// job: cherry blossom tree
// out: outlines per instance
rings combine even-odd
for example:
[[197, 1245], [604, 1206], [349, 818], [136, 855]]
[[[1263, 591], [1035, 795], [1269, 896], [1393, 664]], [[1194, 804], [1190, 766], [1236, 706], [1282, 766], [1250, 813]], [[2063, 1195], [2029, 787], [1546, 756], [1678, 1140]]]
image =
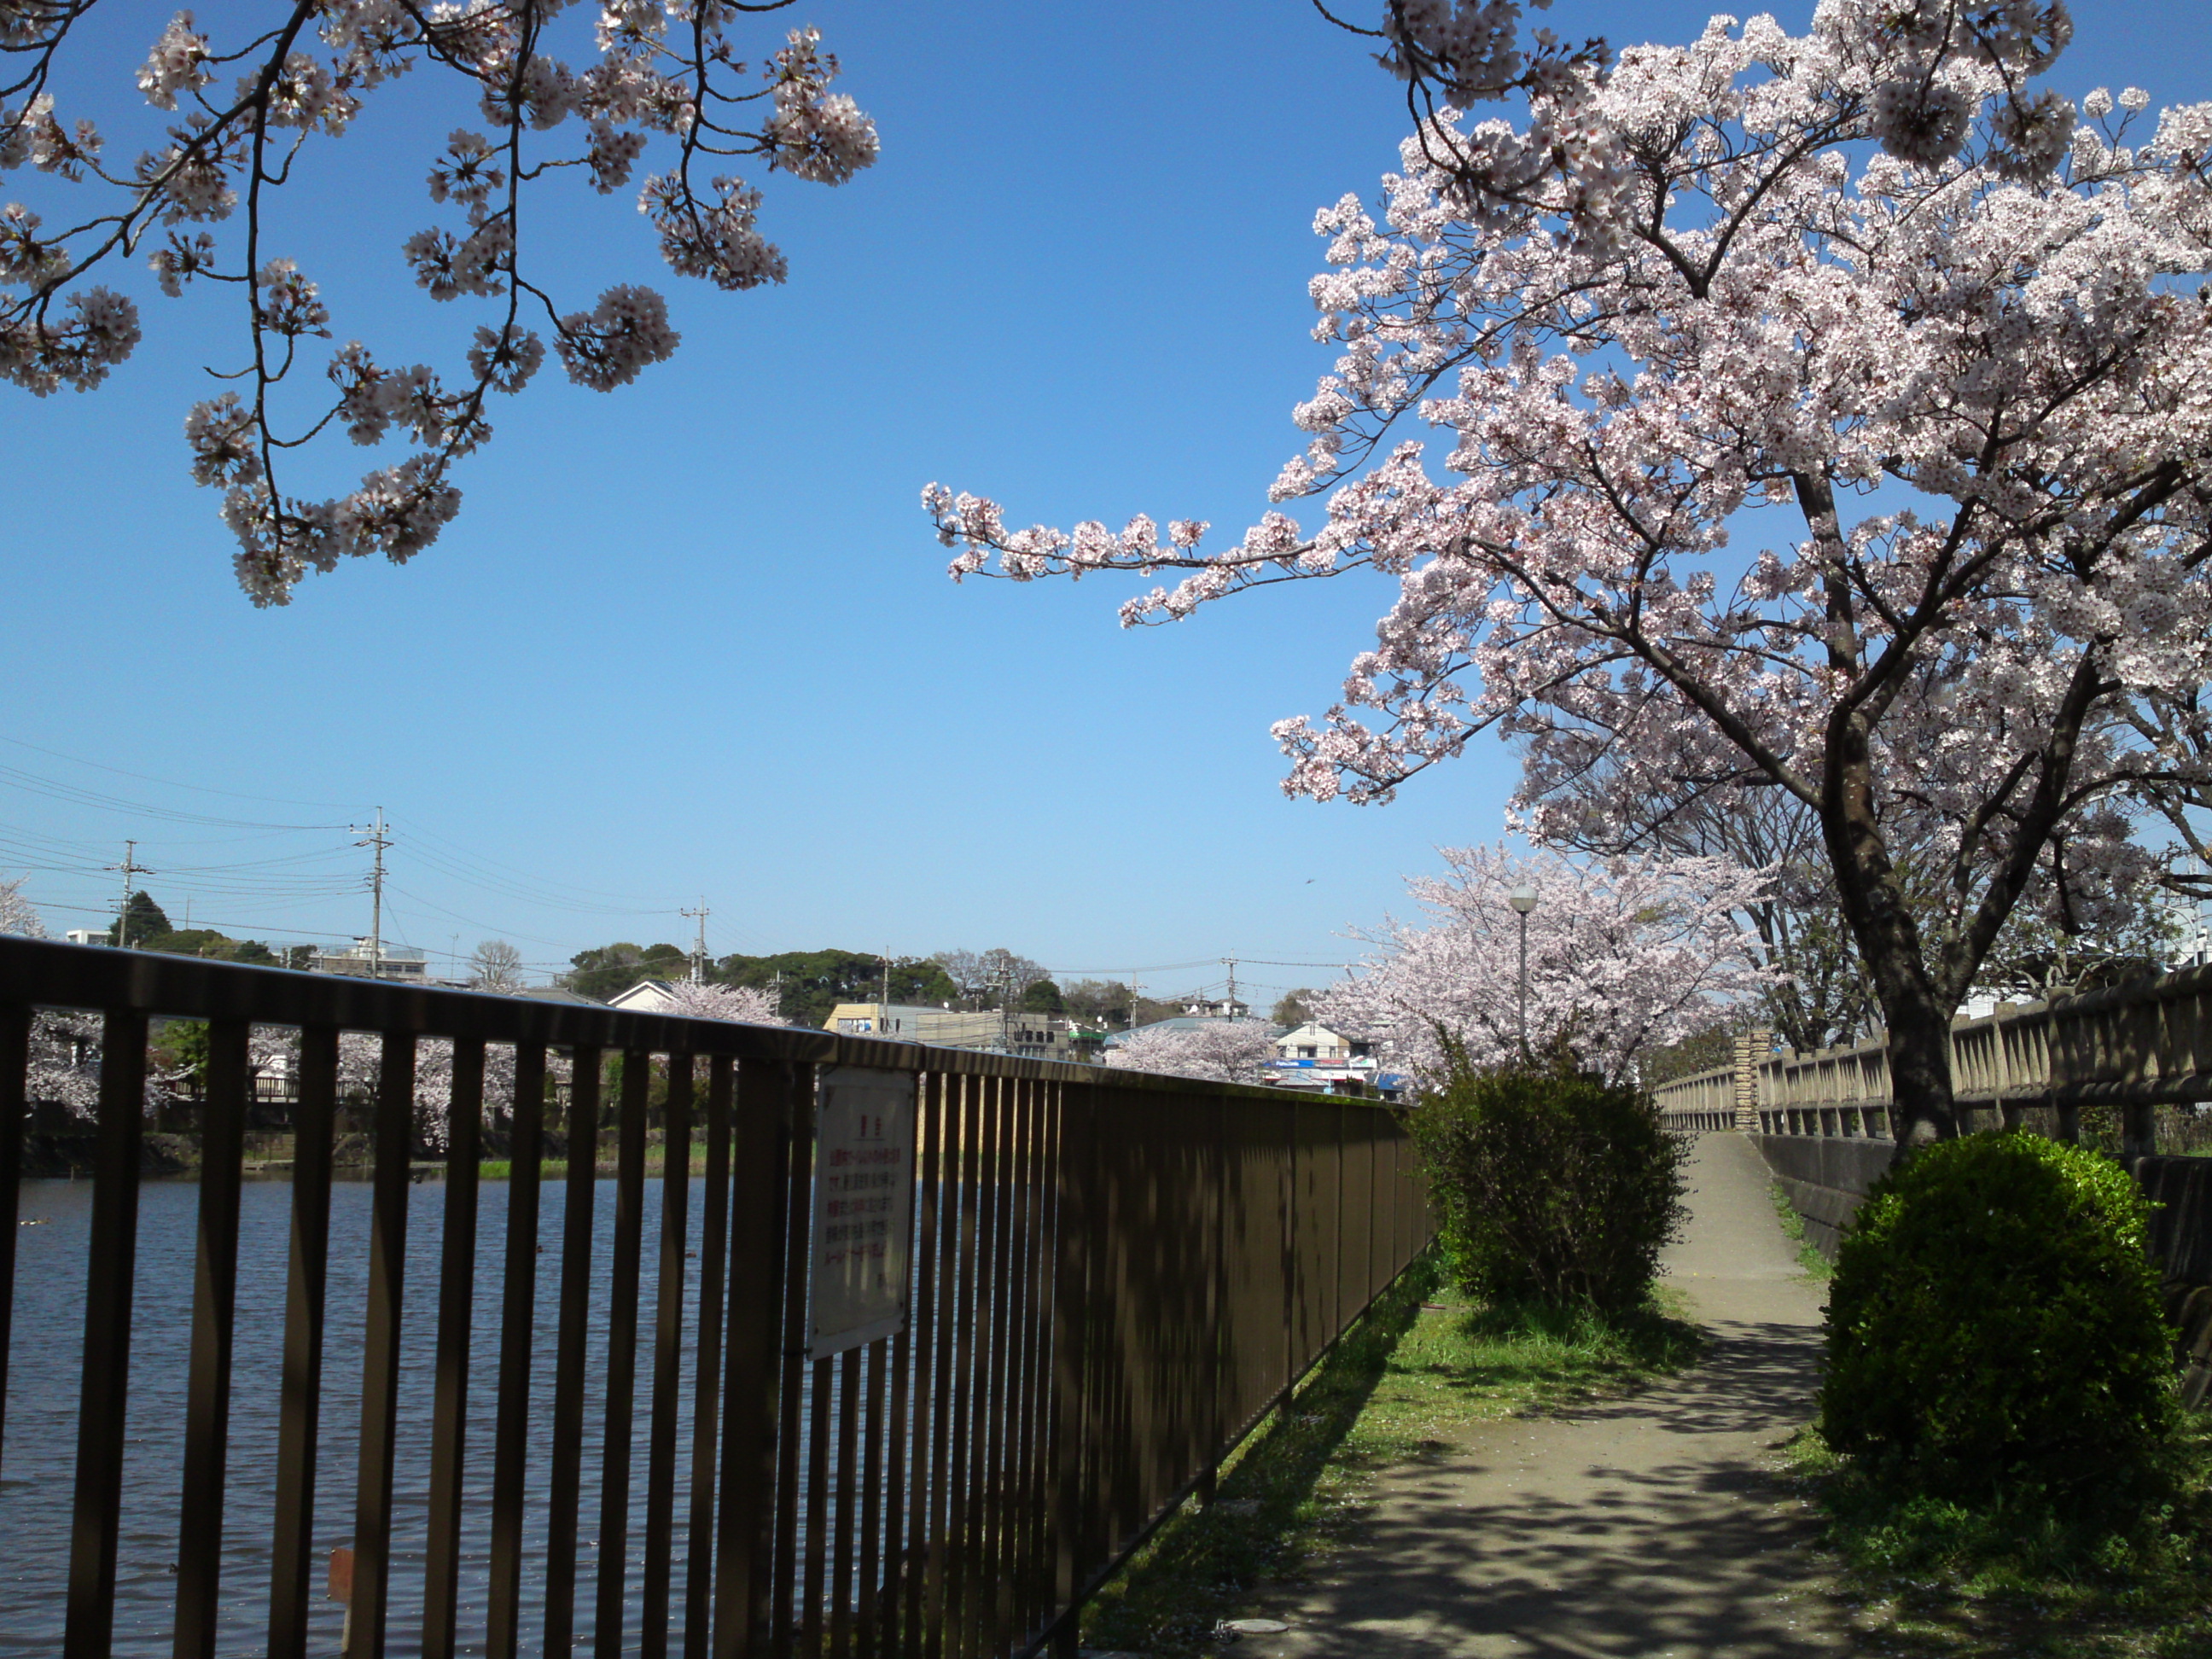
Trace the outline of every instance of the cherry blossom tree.
[[[2212, 315], [2189, 280], [2212, 271], [2212, 105], [2146, 118], [2147, 94], [2093, 92], [2079, 104], [2027, 85], [2067, 38], [2063, 11], [2032, 3], [1821, 0], [1808, 33], [1717, 18], [1693, 45], [1548, 58], [1526, 72], [1527, 120], [1474, 120], [1447, 97], [1406, 143], [1378, 213], [1350, 196], [1317, 216], [1330, 266], [1313, 284], [1317, 334], [1342, 354], [1296, 419], [1311, 437], [1274, 486], [1278, 501], [1313, 501], [1317, 528], [1275, 509], [1237, 540], [1216, 544], [1198, 522], [1011, 531], [996, 502], [932, 485], [924, 496], [960, 575], [1182, 572], [1126, 604], [1126, 622], [1169, 621], [1254, 586], [1375, 572], [1398, 592], [1328, 715], [1280, 723], [1292, 793], [1375, 801], [1489, 731], [1522, 746], [1521, 811], [1547, 838], [1569, 797], [1584, 844], [1621, 843], [1680, 776], [1784, 792], [1813, 814], [1844, 921], [1882, 1007], [1900, 1142], [1955, 1133], [1946, 1027], [2017, 903], [2057, 857], [2083, 891], [2126, 885], [2129, 802], [2182, 783], [2202, 763], [2143, 735], [2142, 711], [2198, 729], [2188, 701], [2212, 676], [2207, 505], [2212, 502]], [[1464, 29], [1512, 9], [1438, 3], [1401, 13]], [[1414, 421], [1444, 434], [1440, 472], [1398, 428]], [[1424, 45], [1448, 94], [1452, 46]], [[1942, 896], [1931, 922], [1912, 884]]]
[[1108, 1066], [1217, 1081], [1252, 1084], [1265, 1081], [1264, 1064], [1275, 1057], [1274, 1030], [1269, 1024], [1255, 1019], [1208, 1019], [1186, 1027], [1156, 1026], [1137, 1030], [1105, 1049]]
[[775, 993], [761, 988], [686, 981], [670, 981], [663, 990], [661, 1012], [681, 1017], [779, 1026], [787, 1023], [779, 1016]]
[[[96, 386], [142, 338], [137, 306], [100, 277], [141, 254], [168, 296], [199, 282], [229, 285], [239, 301], [236, 350], [210, 367], [234, 386], [192, 406], [185, 425], [195, 481], [222, 491], [240, 584], [256, 605], [286, 604], [302, 574], [374, 553], [403, 562], [429, 545], [460, 506], [453, 465], [487, 441], [492, 395], [520, 392], [551, 349], [574, 383], [604, 392], [629, 382], [679, 343], [660, 294], [635, 283], [610, 287], [588, 308], [564, 311], [525, 261], [532, 190], [566, 176], [604, 195], [627, 188], [641, 161], [652, 166], [636, 196], [672, 271], [737, 290], [784, 280], [787, 261], [760, 230], [761, 191], [735, 170], [742, 164], [831, 185], [876, 160], [876, 130], [849, 97], [831, 88], [839, 66], [811, 27], [744, 46], [738, 35], [790, 0], [612, 0], [574, 12], [560, 0], [289, 0], [221, 39], [180, 10], [153, 41], [136, 84], [167, 130], [129, 161], [112, 160], [95, 124], [70, 117], [58, 89], [82, 58], [92, 0], [0, 0], [0, 170], [44, 174], [41, 201], [58, 228], [23, 201], [0, 206], [0, 377], [37, 394]], [[400, 250], [419, 288], [476, 317], [460, 374], [394, 360], [337, 337], [316, 280], [283, 252], [279, 209], [285, 189], [312, 169], [311, 142], [341, 137], [370, 98], [416, 69], [450, 76], [477, 112], [428, 157], [428, 194], [444, 213]], [[279, 463], [335, 426], [363, 447], [398, 435], [412, 451], [342, 495], [315, 501], [285, 493]], [[204, 226], [234, 225], [227, 243]]]
[[1502, 846], [1441, 849], [1448, 874], [1408, 878], [1408, 891], [1429, 919], [1420, 923], [1394, 921], [1358, 937], [1376, 948], [1350, 979], [1321, 994], [1315, 1015], [1328, 1026], [1389, 1036], [1394, 1060], [1423, 1079], [1441, 1079], [1449, 1069], [1446, 1044], [1456, 1042], [1476, 1066], [1505, 1065], [1524, 1057], [1519, 1021], [1521, 919], [1508, 900], [1515, 887], [1533, 887], [1537, 901], [1526, 918], [1528, 1053], [1571, 1049], [1583, 1066], [1616, 1081], [1631, 1077], [1636, 1059], [1737, 1016], [1768, 988], [1772, 975], [1759, 963], [1759, 941], [1739, 918], [1757, 902], [1768, 877], [1720, 859], [1628, 859], [1578, 861], [1545, 849], [1519, 857]]
[[[33, 1014], [25, 1097], [31, 1102], [60, 1104], [76, 1118], [90, 1121], [98, 1106], [103, 1027], [97, 1017], [71, 1010], [40, 1009]], [[0, 880], [0, 934], [41, 940], [48, 937], [41, 915], [21, 891], [26, 878]], [[162, 1099], [161, 1079], [149, 1076], [146, 1091], [147, 1110], [150, 1113]]]

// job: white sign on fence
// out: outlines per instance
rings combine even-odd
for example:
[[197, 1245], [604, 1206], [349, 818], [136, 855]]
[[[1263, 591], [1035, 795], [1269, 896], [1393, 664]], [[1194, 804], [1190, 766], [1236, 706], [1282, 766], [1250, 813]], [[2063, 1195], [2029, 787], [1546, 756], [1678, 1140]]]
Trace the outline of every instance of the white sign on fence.
[[906, 1324], [915, 1171], [916, 1076], [908, 1072], [845, 1066], [823, 1072], [819, 1084], [812, 1226], [811, 1359], [824, 1358], [901, 1331]]

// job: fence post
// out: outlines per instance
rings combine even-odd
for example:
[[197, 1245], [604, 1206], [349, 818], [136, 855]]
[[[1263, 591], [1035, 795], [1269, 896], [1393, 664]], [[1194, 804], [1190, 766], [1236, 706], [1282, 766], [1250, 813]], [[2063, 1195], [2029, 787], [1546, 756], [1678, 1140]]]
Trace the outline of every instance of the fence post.
[[1754, 1134], [1759, 1131], [1759, 1066], [1771, 1050], [1771, 1035], [1766, 1028], [1754, 1028], [1735, 1037], [1734, 1126], [1738, 1132]]
[[1054, 1548], [1054, 1601], [1060, 1614], [1050, 1643], [1054, 1659], [1075, 1659], [1079, 1647], [1079, 1592], [1091, 1568], [1091, 1505], [1086, 1504], [1086, 1443], [1094, 1424], [1088, 1390], [1091, 1378], [1091, 1199], [1096, 1178], [1094, 1155], [1097, 1099], [1094, 1088], [1078, 1084], [1062, 1091], [1057, 1167], [1054, 1172], [1055, 1235], [1059, 1247], [1054, 1269], [1053, 1498], [1050, 1523]]

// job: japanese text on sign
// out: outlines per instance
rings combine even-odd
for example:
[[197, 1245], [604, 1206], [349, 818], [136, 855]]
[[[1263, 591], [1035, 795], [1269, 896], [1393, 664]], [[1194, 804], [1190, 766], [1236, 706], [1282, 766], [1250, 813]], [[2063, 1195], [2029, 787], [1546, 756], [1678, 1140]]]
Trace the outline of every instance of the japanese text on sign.
[[895, 1333], [905, 1328], [915, 1182], [916, 1078], [905, 1072], [848, 1066], [829, 1069], [822, 1075], [817, 1113], [812, 1230], [812, 1285], [810, 1358], [818, 1359]]

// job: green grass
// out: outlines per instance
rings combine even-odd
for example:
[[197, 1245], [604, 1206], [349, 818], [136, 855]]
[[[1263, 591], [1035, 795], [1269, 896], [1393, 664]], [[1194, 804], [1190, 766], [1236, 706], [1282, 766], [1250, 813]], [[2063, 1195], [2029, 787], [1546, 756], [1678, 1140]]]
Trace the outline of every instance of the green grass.
[[2193, 1413], [2157, 1477], [2161, 1489], [2148, 1497], [2110, 1492], [2101, 1509], [2061, 1516], [2038, 1492], [2014, 1493], [1983, 1505], [1947, 1502], [1898, 1490], [1831, 1453], [1814, 1430], [1802, 1431], [1789, 1448], [1790, 1466], [1828, 1511], [1827, 1546], [1841, 1561], [1843, 1596], [1869, 1649], [1915, 1659], [2151, 1659], [2212, 1655], [2212, 1417]]
[[1807, 1237], [1803, 1221], [1790, 1201], [1784, 1189], [1778, 1182], [1771, 1184], [1770, 1193], [1780, 1224], [1785, 1234], [1797, 1244], [1801, 1271], [1805, 1278], [1816, 1282], [1825, 1282], [1833, 1276], [1833, 1266]]
[[[497, 1159], [481, 1161], [478, 1170], [479, 1178], [484, 1180], [510, 1180], [513, 1176], [512, 1160]], [[544, 1159], [540, 1164], [540, 1180], [559, 1179], [565, 1176], [568, 1166], [566, 1159]]]
[[1701, 1341], [1694, 1329], [1658, 1308], [1633, 1320], [1609, 1322], [1588, 1315], [1475, 1309], [1438, 1291], [1442, 1276], [1433, 1258], [1418, 1262], [1337, 1344], [1287, 1404], [1262, 1422], [1224, 1464], [1212, 1507], [1186, 1504], [1085, 1610], [1083, 1645], [1178, 1658], [1211, 1651], [1216, 1623], [1241, 1614], [1267, 1584], [1298, 1582], [1359, 1521], [1363, 1489], [1378, 1470], [1449, 1448], [1472, 1425], [1629, 1389], [1694, 1358]]

